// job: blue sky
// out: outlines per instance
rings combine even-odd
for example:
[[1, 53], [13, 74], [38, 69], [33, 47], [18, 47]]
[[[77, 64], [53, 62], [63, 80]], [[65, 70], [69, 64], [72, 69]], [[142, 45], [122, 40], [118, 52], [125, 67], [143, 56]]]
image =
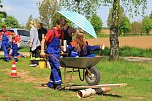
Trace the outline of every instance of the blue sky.
[[[25, 25], [30, 15], [34, 16], [33, 17], [33, 18], [37, 18], [39, 17], [39, 13], [38, 8], [36, 4], [39, 1], [37, 0], [2, 0], [2, 3], [4, 7], [3, 11], [4, 10], [9, 14], [7, 15], [11, 15], [18, 19], [19, 23], [23, 25]], [[103, 25], [104, 27], [107, 26], [106, 23], [109, 11], [109, 8], [111, 7], [107, 6], [102, 6], [98, 9], [97, 14], [98, 15], [99, 15], [103, 22]], [[147, 9], [145, 11], [145, 15], [149, 15], [152, 11], [152, 0], [148, 0], [147, 7]], [[141, 21], [142, 17], [143, 16], [140, 15], [136, 16], [132, 18], [129, 19], [132, 21]]]

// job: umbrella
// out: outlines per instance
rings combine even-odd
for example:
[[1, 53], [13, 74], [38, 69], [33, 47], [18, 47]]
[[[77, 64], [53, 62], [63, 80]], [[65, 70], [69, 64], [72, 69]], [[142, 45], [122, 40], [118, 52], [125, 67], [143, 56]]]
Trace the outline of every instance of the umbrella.
[[97, 38], [95, 31], [93, 27], [89, 21], [83, 16], [78, 13], [70, 11], [57, 11], [64, 16], [75, 24], [82, 29], [91, 35], [95, 38]]

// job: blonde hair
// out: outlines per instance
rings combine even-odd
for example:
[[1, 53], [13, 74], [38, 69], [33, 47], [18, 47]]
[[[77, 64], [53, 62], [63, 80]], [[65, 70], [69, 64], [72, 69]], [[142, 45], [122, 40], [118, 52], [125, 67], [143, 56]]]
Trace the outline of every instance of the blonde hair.
[[85, 43], [86, 45], [84, 38], [85, 38], [85, 34], [84, 31], [80, 30], [77, 30], [77, 35], [76, 33], [75, 41], [77, 42], [77, 46], [76, 47], [77, 51], [80, 51], [85, 48]]
[[36, 26], [35, 22], [36, 21], [32, 20], [30, 22], [31, 25]]

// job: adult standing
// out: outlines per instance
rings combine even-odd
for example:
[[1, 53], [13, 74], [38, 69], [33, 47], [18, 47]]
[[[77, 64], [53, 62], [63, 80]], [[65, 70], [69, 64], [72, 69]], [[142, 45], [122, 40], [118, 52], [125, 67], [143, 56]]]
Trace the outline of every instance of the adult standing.
[[43, 26], [43, 23], [39, 22], [38, 25], [38, 37], [41, 43], [42, 39], [42, 35], [44, 34], [44, 37], [46, 35], [47, 31]]
[[61, 35], [62, 46], [63, 44], [63, 40], [66, 40], [67, 41], [67, 45], [71, 44], [69, 43], [72, 42], [72, 36], [76, 34], [76, 30], [67, 24], [67, 21], [63, 18], [61, 18], [62, 24], [63, 26], [64, 24]]
[[58, 89], [61, 88], [61, 84], [62, 82], [61, 78], [60, 65], [60, 37], [62, 24], [61, 26], [61, 20], [58, 19], [56, 22], [56, 26], [52, 29], [48, 30], [48, 31], [45, 37], [45, 40], [42, 40], [42, 45], [44, 45], [44, 42], [47, 44], [46, 53], [48, 56], [49, 61], [51, 68], [50, 80], [49, 81], [47, 85], [50, 88]]
[[37, 63], [36, 58], [40, 57], [39, 56], [39, 54], [40, 42], [38, 36], [38, 32], [36, 28], [35, 27], [35, 23], [33, 20], [29, 22], [31, 23], [29, 24], [31, 28], [30, 31], [30, 51], [32, 52], [32, 56], [31, 65], [30, 66], [34, 67], [38, 65], [38, 61]]

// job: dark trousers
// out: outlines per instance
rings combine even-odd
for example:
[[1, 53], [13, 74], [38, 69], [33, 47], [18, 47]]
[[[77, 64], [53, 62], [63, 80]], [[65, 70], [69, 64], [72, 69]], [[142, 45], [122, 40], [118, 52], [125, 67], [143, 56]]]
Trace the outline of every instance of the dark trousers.
[[[39, 57], [40, 57], [40, 46], [38, 46], [34, 51], [30, 51], [32, 52], [32, 58], [36, 58], [35, 59]], [[36, 60], [31, 60], [31, 64], [37, 64], [38, 66], [38, 61]]]

